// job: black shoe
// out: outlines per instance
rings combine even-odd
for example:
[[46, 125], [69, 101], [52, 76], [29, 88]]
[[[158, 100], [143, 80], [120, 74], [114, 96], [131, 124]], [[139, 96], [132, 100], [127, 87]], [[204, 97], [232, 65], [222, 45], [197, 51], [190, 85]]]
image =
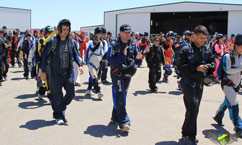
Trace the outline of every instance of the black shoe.
[[110, 82], [106, 80], [105, 80], [100, 81], [104, 84], [109, 84]]
[[219, 126], [224, 126], [221, 120], [219, 120], [214, 117], [213, 118], [218, 125]]
[[237, 131], [236, 134], [237, 137], [242, 138], [242, 131]]
[[182, 139], [186, 144], [187, 145], [197, 145], [197, 144], [199, 141], [197, 139], [189, 137], [190, 136], [183, 136]]
[[157, 92], [158, 90], [158, 88], [156, 87], [150, 90], [153, 92]]

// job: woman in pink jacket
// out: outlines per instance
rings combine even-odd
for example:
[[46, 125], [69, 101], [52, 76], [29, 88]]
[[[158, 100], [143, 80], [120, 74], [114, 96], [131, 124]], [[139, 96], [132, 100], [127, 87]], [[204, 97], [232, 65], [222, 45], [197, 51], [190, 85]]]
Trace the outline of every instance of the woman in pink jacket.
[[214, 45], [214, 51], [216, 63], [216, 68], [214, 72], [214, 76], [216, 77], [216, 82], [220, 82], [219, 81], [217, 77], [217, 71], [219, 64], [221, 58], [226, 51], [227, 53], [227, 49], [225, 47], [224, 41], [223, 34], [217, 34], [216, 37], [217, 41]]

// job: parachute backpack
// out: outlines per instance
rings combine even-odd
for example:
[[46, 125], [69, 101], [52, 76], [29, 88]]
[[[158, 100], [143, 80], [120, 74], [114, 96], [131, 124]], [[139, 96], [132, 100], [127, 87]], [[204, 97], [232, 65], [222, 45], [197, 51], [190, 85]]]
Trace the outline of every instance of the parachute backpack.
[[231, 65], [232, 68], [235, 63], [235, 54], [232, 52], [227, 52], [221, 57], [217, 71], [217, 76], [219, 80], [222, 80], [227, 77], [227, 73], [224, 71], [223, 67], [227, 65], [226, 64], [223, 60], [224, 56], [227, 54], [228, 54], [230, 55]]

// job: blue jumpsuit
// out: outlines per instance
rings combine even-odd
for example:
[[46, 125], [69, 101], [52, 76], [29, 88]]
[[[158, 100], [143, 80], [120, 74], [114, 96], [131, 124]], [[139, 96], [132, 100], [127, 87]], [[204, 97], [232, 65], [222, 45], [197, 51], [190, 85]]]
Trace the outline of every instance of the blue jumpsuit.
[[[115, 42], [114, 40], [111, 44], [111, 45], [108, 50], [108, 61], [111, 67], [111, 72], [110, 70], [112, 82], [112, 87], [113, 103], [114, 103], [111, 120], [117, 122], [120, 128], [121, 128], [125, 125], [130, 125], [131, 122], [126, 110], [126, 102], [127, 92], [131, 79], [130, 77], [126, 77], [117, 69], [123, 64], [127, 64], [129, 60], [135, 60], [135, 64], [140, 64], [142, 60], [138, 60], [137, 61], [136, 56], [138, 53], [138, 47], [135, 43], [135, 42], [131, 40], [130, 39], [128, 43], [124, 43], [119, 39]], [[125, 56], [123, 53], [125, 46], [129, 46], [127, 55]]]

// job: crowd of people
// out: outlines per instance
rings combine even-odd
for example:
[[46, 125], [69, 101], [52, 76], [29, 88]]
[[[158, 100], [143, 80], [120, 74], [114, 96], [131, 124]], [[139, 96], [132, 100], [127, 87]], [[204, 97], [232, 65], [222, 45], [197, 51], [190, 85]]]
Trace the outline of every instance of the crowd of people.
[[[150, 40], [147, 31], [143, 34], [133, 32], [130, 26], [126, 24], [121, 25], [119, 35], [115, 37], [103, 27], [98, 27], [94, 30], [94, 34], [87, 38], [83, 29], [80, 34], [71, 32], [71, 21], [64, 19], [58, 23], [57, 27], [51, 27], [49, 25], [39, 31], [34, 30], [32, 35], [29, 30], [22, 32], [18, 29], [8, 32], [5, 25], [0, 32], [0, 87], [3, 81], [7, 81], [7, 77], [9, 66], [15, 67], [16, 62], [19, 67], [23, 67], [24, 72], [23, 76], [27, 81], [29, 77], [36, 79], [37, 88], [36, 92], [40, 100], [45, 94], [50, 100], [53, 111], [53, 115], [58, 125], [66, 124], [65, 111], [67, 107], [75, 96], [75, 86], [81, 86], [80, 75], [84, 73], [83, 65], [87, 65], [89, 76], [86, 94], [92, 96], [97, 94], [98, 99], [102, 100], [104, 96], [98, 82], [107, 83], [108, 68], [110, 68], [110, 72], [112, 83], [113, 109], [111, 118], [111, 122], [118, 124], [122, 131], [128, 133], [130, 129], [130, 119], [126, 110], [126, 104], [127, 92], [132, 76], [136, 74], [137, 68], [141, 66], [143, 61], [146, 61], [149, 69], [148, 80], [150, 91], [154, 93], [158, 91], [158, 87], [156, 85], [162, 76], [162, 70], [164, 70], [163, 77], [163, 81], [168, 83], [173, 69], [177, 76], [178, 87], [184, 95], [184, 102], [186, 110], [185, 119], [182, 128], [182, 140], [189, 144], [197, 144], [198, 140], [196, 139], [197, 129], [197, 118], [202, 97], [204, 85], [210, 86], [216, 83], [221, 83], [221, 87], [225, 95], [225, 99], [215, 114], [214, 119], [218, 125], [223, 126], [222, 120], [226, 109], [230, 111], [230, 117], [233, 123], [236, 134], [242, 138], [242, 122], [239, 116], [239, 107], [237, 97], [241, 84], [242, 58], [242, 34], [232, 34], [228, 41], [226, 35], [215, 33], [210, 41], [207, 40], [208, 32], [207, 28], [201, 25], [197, 26], [193, 31], [185, 30], [183, 34], [179, 35], [171, 30], [165, 34], [161, 32]], [[66, 94], [63, 96], [62, 88], [66, 89]]]

